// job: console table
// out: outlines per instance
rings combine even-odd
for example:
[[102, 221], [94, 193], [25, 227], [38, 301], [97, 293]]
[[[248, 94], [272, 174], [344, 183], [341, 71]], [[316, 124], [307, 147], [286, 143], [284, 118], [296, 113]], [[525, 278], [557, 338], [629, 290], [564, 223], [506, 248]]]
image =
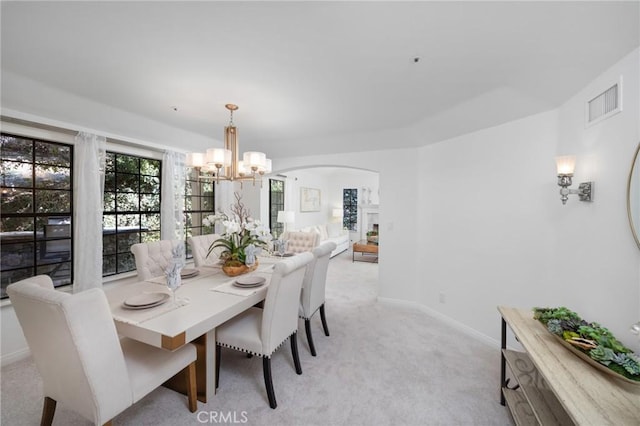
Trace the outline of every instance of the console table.
[[[534, 319], [532, 310], [523, 310], [500, 306], [498, 310], [502, 316], [501, 329], [502, 334], [501, 375], [501, 388], [500, 401], [502, 405], [507, 405], [517, 425], [640, 425], [640, 386], [625, 382], [596, 369], [565, 348], [543, 325]], [[524, 348], [524, 352], [507, 349], [507, 326], [511, 329], [516, 338]], [[507, 375], [507, 365], [515, 384]]]

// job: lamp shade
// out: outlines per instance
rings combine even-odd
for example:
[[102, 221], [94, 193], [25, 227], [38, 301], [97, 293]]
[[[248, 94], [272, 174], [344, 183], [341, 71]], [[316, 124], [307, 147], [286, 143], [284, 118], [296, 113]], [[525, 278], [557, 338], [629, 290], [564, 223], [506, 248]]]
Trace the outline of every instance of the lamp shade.
[[185, 163], [187, 167], [203, 167], [205, 164], [205, 155], [202, 153], [187, 153], [186, 156]]
[[277, 222], [280, 223], [292, 223], [295, 221], [294, 212], [292, 211], [278, 211]]
[[332, 217], [337, 218], [342, 217], [343, 215], [343, 209], [337, 208], [336, 208], [332, 210]]
[[250, 151], [243, 154], [243, 159], [245, 167], [252, 169], [256, 169], [265, 168], [266, 164], [266, 153]]
[[227, 167], [231, 165], [232, 154], [231, 150], [220, 148], [211, 148], [206, 150], [206, 160], [207, 164], [220, 165], [223, 167]]
[[560, 175], [573, 175], [575, 168], [576, 156], [556, 156], [557, 174]]
[[250, 169], [248, 169], [245, 165], [244, 161], [238, 161], [237, 166], [237, 172], [241, 177], [250, 173]]
[[257, 170], [261, 173], [268, 174], [272, 172], [272, 160], [267, 158], [265, 161], [265, 165]]

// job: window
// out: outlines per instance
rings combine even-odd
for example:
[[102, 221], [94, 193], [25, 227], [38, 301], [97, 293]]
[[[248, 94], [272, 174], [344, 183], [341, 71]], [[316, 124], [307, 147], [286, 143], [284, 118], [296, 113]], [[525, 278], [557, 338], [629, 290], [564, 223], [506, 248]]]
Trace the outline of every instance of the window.
[[73, 179], [72, 173], [73, 155], [73, 146], [64, 144], [10, 135], [2, 133], [0, 142], [1, 178], [0, 216], [1, 286], [0, 297], [6, 298], [5, 288], [12, 283], [36, 275], [46, 274], [51, 277], [55, 287], [72, 283], [73, 247], [72, 241]]
[[284, 224], [277, 222], [278, 211], [284, 210], [284, 186], [285, 182], [281, 180], [271, 179], [269, 181], [270, 188], [269, 195], [270, 215], [269, 213], [269, 225], [272, 235], [276, 236], [276, 235], [280, 236], [284, 230]]
[[136, 243], [160, 240], [160, 204], [161, 182], [161, 161], [157, 160], [111, 152], [107, 152], [105, 172], [105, 179], [103, 225], [103, 277], [135, 270], [135, 260], [129, 248]]
[[[206, 216], [214, 213], [215, 199], [215, 182], [200, 180], [198, 170], [194, 169], [188, 169], [190, 171], [185, 181], [185, 202], [184, 206], [185, 226], [185, 239], [191, 236], [203, 235], [209, 232], [204, 230], [202, 224], [202, 219]], [[188, 258], [192, 257], [189, 245], [185, 244]]]
[[357, 189], [343, 189], [343, 226], [347, 229], [351, 231], [357, 231], [357, 222], [358, 210], [357, 201], [358, 203]]

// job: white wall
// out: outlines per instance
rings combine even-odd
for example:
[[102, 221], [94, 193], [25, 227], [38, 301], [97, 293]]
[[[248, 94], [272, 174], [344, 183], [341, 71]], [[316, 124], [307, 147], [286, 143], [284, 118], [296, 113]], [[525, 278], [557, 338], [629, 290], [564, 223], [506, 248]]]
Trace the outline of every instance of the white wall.
[[[378, 204], [379, 176], [377, 172], [343, 167], [315, 167], [288, 171], [284, 173], [287, 177], [286, 188], [290, 190], [287, 194], [286, 201], [287, 209], [294, 210], [296, 222], [290, 227], [294, 229], [336, 221], [331, 215], [334, 208], [343, 209], [343, 188], [356, 188], [360, 192], [363, 187], [372, 188], [375, 192], [375, 200]], [[321, 189], [321, 210], [317, 212], [300, 212], [300, 191], [302, 187]]]
[[[326, 202], [331, 192], [331, 186], [323, 174], [314, 173], [314, 169], [306, 169], [292, 171], [285, 173], [288, 178], [285, 186], [287, 190], [285, 197], [286, 210], [294, 211], [295, 217], [295, 222], [288, 225], [288, 229], [297, 229], [314, 225], [327, 223], [330, 220], [331, 212], [330, 204]], [[300, 207], [300, 192], [303, 187], [305, 188], [320, 189], [320, 211], [314, 212], [301, 212]]]
[[379, 270], [379, 296], [384, 297], [415, 301], [417, 293], [416, 283], [416, 253], [420, 250], [416, 229], [418, 216], [417, 205], [419, 160], [416, 149], [397, 149], [393, 150], [376, 151], [275, 159], [273, 168], [278, 171], [320, 166], [349, 167], [378, 171], [379, 177], [380, 230], [384, 244], [380, 245]]
[[[424, 305], [496, 339], [500, 336], [495, 306], [501, 304], [523, 307], [566, 305], [588, 319], [600, 322], [631, 347], [638, 343], [628, 331], [629, 326], [640, 318], [640, 252], [633, 241], [626, 218], [626, 182], [634, 150], [639, 140], [638, 49], [556, 110], [425, 147], [420, 152], [422, 165], [420, 211], [429, 212], [428, 221], [421, 223], [420, 233], [425, 249], [420, 264], [426, 265], [421, 274], [420, 299]], [[616, 79], [620, 74], [624, 75], [624, 111], [600, 124], [584, 129], [584, 104], [592, 95], [609, 87], [605, 83]], [[579, 157], [573, 186], [582, 181], [595, 180], [594, 203], [581, 203], [573, 195], [564, 207], [559, 198], [553, 159], [558, 154], [575, 154]], [[439, 303], [439, 292], [444, 292], [446, 303]]]
[[[425, 147], [420, 150], [421, 168], [419, 210], [425, 214], [419, 224], [421, 251], [417, 262], [421, 265], [419, 300], [426, 306], [497, 340], [499, 335], [497, 304], [526, 308], [557, 303], [554, 296], [556, 284], [548, 268], [553, 264], [554, 228], [549, 220], [550, 211], [562, 209], [556, 184], [554, 158], [557, 128], [557, 112], [552, 111]], [[446, 301], [440, 303], [441, 292]]]
[[9, 304], [5, 304], [0, 309], [1, 341], [1, 362], [2, 366], [6, 365], [19, 360], [30, 353], [23, 333], [14, 311], [13, 307]]
[[[556, 263], [557, 282], [562, 283], [567, 299], [572, 293], [572, 304], [587, 316], [595, 319], [612, 330], [617, 336], [628, 341], [631, 336], [628, 332], [629, 326], [640, 319], [640, 253], [630, 231], [626, 209], [627, 181], [633, 155], [640, 139], [640, 49], [636, 50], [606, 72], [565, 103], [559, 110], [559, 124], [558, 153], [572, 153], [578, 155], [574, 182], [595, 180], [595, 201], [586, 207], [581, 203], [567, 203], [567, 211], [554, 211], [551, 220], [556, 226], [558, 254], [571, 253], [565, 261]], [[585, 128], [584, 103], [619, 80], [623, 75], [623, 111], [599, 124]]]
[[46, 86], [39, 82], [3, 70], [2, 81], [2, 114], [8, 116], [66, 128], [91, 132], [115, 139], [132, 140], [145, 144], [149, 143], [167, 146], [179, 151], [200, 151], [213, 146], [222, 146], [222, 141], [207, 137], [180, 129], [143, 117], [84, 98]]
[[[638, 342], [628, 331], [630, 325], [640, 319], [640, 253], [631, 235], [626, 216], [626, 182], [634, 150], [640, 140], [639, 107], [639, 54], [637, 49], [557, 109], [416, 149], [382, 151], [359, 154], [283, 159], [277, 166], [294, 168], [302, 165], [341, 164], [363, 167], [368, 164], [380, 172], [381, 231], [385, 236], [380, 252], [379, 296], [407, 301], [417, 301], [429, 310], [494, 341], [499, 339], [498, 305], [509, 305], [529, 309], [535, 306], [568, 306], [586, 318], [603, 324], [629, 346], [637, 348]], [[620, 75], [624, 76], [624, 111], [600, 124], [584, 129], [584, 102]], [[556, 182], [554, 156], [566, 153], [577, 154], [578, 164], [574, 181], [595, 180], [594, 203], [582, 203], [574, 196], [562, 206]]]

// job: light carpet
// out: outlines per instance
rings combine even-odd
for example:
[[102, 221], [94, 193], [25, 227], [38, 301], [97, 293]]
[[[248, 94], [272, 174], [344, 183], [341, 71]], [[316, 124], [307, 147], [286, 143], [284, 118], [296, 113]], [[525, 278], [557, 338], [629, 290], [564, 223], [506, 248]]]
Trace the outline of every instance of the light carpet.
[[[478, 341], [409, 305], [380, 302], [376, 299], [378, 264], [351, 261], [351, 252], [345, 252], [330, 261], [326, 294], [326, 314], [331, 337], [324, 336], [318, 312], [312, 319], [312, 329], [318, 357], [310, 356], [302, 321], [297, 335], [303, 375], [295, 375], [289, 344], [283, 345], [272, 358], [272, 374], [278, 406], [275, 410], [269, 408], [263, 380], [261, 359], [230, 350], [223, 350], [219, 388], [216, 396], [206, 404], [198, 403], [197, 413], [189, 413], [185, 397], [165, 388], [159, 388], [114, 419], [114, 425], [196, 425], [200, 424], [301, 425], [512, 425], [507, 409], [499, 404], [499, 349]], [[39, 424], [42, 406], [41, 380], [32, 361], [30, 357], [1, 369], [1, 422], [6, 426]], [[53, 425], [86, 425], [90, 423], [58, 403]]]

